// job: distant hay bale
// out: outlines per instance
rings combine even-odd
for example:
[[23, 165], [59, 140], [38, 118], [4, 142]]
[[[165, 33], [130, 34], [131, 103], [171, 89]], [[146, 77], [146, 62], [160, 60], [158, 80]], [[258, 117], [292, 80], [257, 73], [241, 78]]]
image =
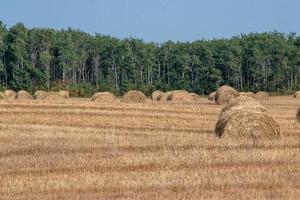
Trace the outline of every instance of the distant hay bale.
[[215, 99], [216, 103], [220, 105], [227, 104], [228, 104], [231, 99], [236, 97], [240, 95], [239, 92], [238, 92], [233, 88], [229, 86], [224, 86], [220, 87], [217, 91], [215, 95]]
[[69, 91], [62, 90], [61, 89], [58, 93], [63, 97], [67, 99], [69, 98]]
[[208, 97], [208, 100], [213, 101], [215, 101], [215, 98], [216, 92], [211, 92]]
[[5, 90], [4, 93], [7, 99], [16, 99], [16, 92], [12, 90]]
[[116, 101], [117, 100], [115, 95], [109, 92], [98, 92], [94, 94], [91, 99], [93, 101], [101, 103], [115, 103]]
[[161, 101], [164, 94], [162, 91], [157, 90], [153, 92], [151, 96], [151, 99], [154, 101]]
[[256, 99], [256, 95], [252, 92], [240, 92], [240, 95], [250, 97]]
[[201, 99], [200, 95], [199, 95], [195, 93], [190, 93], [191, 97], [192, 97], [193, 101], [200, 101]]
[[267, 100], [269, 98], [269, 94], [266, 92], [260, 91], [262, 92], [257, 92], [256, 95], [256, 99], [261, 100]]
[[34, 95], [34, 99], [38, 100], [51, 101], [64, 101], [65, 99], [64, 97], [57, 92], [48, 92], [40, 91], [36, 91]]
[[147, 98], [146, 97], [142, 92], [134, 90], [131, 90], [124, 94], [123, 99], [122, 97], [122, 102], [127, 103], [145, 103], [147, 102]]
[[232, 99], [228, 105], [223, 109], [219, 117], [215, 130], [215, 134], [220, 137], [225, 136], [241, 138], [262, 139], [280, 139], [280, 127], [278, 123], [274, 119], [270, 113], [264, 108], [261, 105], [258, 101], [250, 97], [241, 96]]
[[167, 101], [182, 102], [189, 102], [193, 101], [193, 96], [188, 92], [184, 90], [175, 90], [170, 92], [168, 97], [167, 100]]
[[5, 99], [7, 99], [7, 96], [4, 94], [6, 93], [0, 92], [0, 100]]
[[26, 91], [20, 90], [22, 91], [17, 92], [16, 99], [21, 100], [32, 100], [33, 98], [31, 94]]
[[295, 91], [294, 98], [300, 98], [300, 91], [297, 91], [296, 93]]
[[161, 101], [165, 101], [163, 102], [167, 101], [171, 101], [171, 96], [173, 91], [170, 91], [163, 93], [161, 99]]

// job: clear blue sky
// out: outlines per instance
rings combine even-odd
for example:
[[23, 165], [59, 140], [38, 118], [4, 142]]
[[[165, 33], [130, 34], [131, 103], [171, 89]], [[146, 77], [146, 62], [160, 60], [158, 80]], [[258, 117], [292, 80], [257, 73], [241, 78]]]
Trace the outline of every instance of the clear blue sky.
[[225, 37], [229, 37], [242, 33], [271, 31], [276, 30], [287, 33], [292, 32], [300, 33], [300, 0], [3, 0], [0, 4], [0, 19], [10, 27], [17, 22], [22, 22], [29, 27], [49, 27], [58, 29], [71, 27], [91, 33], [99, 32], [97, 33], [107, 34], [121, 38], [132, 36], [146, 40], [160, 42], [168, 40], [191, 41], [204, 38], [207, 39]]

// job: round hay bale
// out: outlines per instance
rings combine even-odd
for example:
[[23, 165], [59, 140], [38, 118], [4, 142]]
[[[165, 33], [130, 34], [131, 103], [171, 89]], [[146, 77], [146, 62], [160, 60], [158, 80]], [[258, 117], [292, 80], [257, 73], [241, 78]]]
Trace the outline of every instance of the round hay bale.
[[91, 99], [93, 101], [101, 103], [115, 103], [116, 101], [116, 96], [113, 94], [109, 92], [98, 92], [94, 94]]
[[142, 92], [134, 90], [131, 90], [124, 94], [123, 99], [122, 97], [122, 102], [127, 103], [145, 103], [147, 102], [147, 98], [146, 97]]
[[36, 91], [34, 94], [34, 99], [41, 100], [46, 98], [47, 92], [43, 91]]
[[5, 90], [4, 93], [7, 99], [16, 99], [16, 92], [12, 90]]
[[0, 100], [5, 99], [7, 99], [7, 96], [4, 94], [6, 93], [0, 92]]
[[67, 99], [69, 98], [69, 91], [60, 90], [58, 93], [63, 97]]
[[297, 91], [296, 93], [295, 91], [294, 98], [300, 98], [300, 91]]
[[236, 97], [240, 95], [239, 92], [238, 92], [233, 88], [229, 86], [223, 86], [219, 88], [216, 93], [215, 98], [216, 103], [220, 105], [227, 104], [228, 104], [231, 99], [232, 98]]
[[192, 97], [193, 101], [200, 101], [201, 99], [200, 95], [199, 95], [195, 93], [190, 93], [190, 94]]
[[229, 104], [223, 109], [219, 117], [215, 130], [215, 134], [220, 137], [225, 136], [241, 138], [260, 139], [280, 139], [280, 127], [278, 123], [274, 119], [270, 113], [264, 108], [263, 108], [259, 102], [252, 98], [244, 96], [240, 96], [231, 100]]
[[211, 92], [208, 97], [208, 100], [213, 101], [215, 101], [215, 98], [216, 92]]
[[41, 95], [42, 99], [40, 100], [51, 101], [64, 101], [65, 99], [65, 97], [64, 97], [60, 94], [57, 92], [46, 92], [43, 97]]
[[16, 99], [21, 100], [32, 100], [33, 98], [31, 94], [26, 91], [20, 90], [22, 91], [17, 92], [17, 94]]
[[168, 92], [162, 94], [161, 101], [165, 101], [163, 102], [167, 101], [171, 101], [171, 99], [172, 91], [168, 91]]
[[269, 98], [269, 94], [266, 92], [260, 91], [262, 92], [257, 92], [256, 95], [256, 99], [261, 100], [267, 100]]
[[162, 91], [157, 90], [153, 92], [151, 96], [151, 99], [154, 101], [161, 101], [164, 94]]
[[167, 101], [182, 102], [189, 102], [193, 101], [193, 96], [188, 92], [184, 90], [173, 90], [175, 91], [171, 91], [167, 97]]

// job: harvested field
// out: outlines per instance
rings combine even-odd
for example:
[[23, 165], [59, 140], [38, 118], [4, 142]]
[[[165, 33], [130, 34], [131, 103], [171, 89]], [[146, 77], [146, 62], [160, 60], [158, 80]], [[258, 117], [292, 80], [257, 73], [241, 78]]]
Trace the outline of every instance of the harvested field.
[[252, 140], [241, 138], [218, 138], [214, 133], [215, 124], [223, 107], [203, 98], [197, 102], [160, 103], [154, 102], [140, 103], [98, 104], [88, 99], [66, 99], [65, 103], [30, 100], [32, 101], [14, 101], [0, 100], [0, 199], [298, 199], [300, 192], [300, 125], [295, 118], [295, 114], [300, 106], [300, 100], [291, 97], [269, 97], [267, 101], [263, 99], [259, 102], [273, 115], [281, 127], [281, 140], [259, 140], [254, 144]]

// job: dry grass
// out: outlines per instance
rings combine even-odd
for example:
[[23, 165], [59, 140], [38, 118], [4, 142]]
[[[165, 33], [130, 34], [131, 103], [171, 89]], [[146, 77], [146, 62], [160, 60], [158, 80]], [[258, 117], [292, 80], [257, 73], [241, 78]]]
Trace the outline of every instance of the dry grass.
[[36, 101], [0, 101], [0, 199], [297, 199], [300, 194], [300, 124], [295, 119], [295, 113], [300, 106], [299, 100], [291, 97], [270, 97], [268, 101], [260, 101], [263, 105], [275, 118], [281, 126], [282, 136], [280, 140], [261, 140], [254, 144], [251, 140], [240, 138], [218, 138], [213, 133], [219, 114], [223, 107], [202, 99], [198, 102], [178, 103], [110, 104], [98, 104], [87, 99], [68, 99], [65, 103]]

